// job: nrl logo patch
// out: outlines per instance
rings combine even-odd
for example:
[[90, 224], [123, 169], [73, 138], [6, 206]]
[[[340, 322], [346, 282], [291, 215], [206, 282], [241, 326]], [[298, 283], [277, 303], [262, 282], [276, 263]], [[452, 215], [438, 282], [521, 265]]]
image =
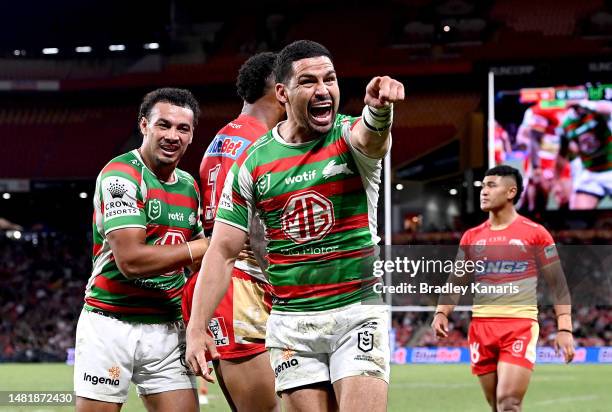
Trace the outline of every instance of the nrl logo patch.
[[151, 199], [147, 204], [147, 213], [148, 217], [152, 220], [154, 220], [160, 217], [161, 215], [161, 209], [162, 209], [160, 200], [156, 199]]
[[374, 346], [374, 336], [371, 332], [366, 330], [367, 331], [359, 332], [358, 335], [358, 345], [357, 345], [360, 350], [364, 352], [368, 352], [372, 350]]
[[259, 177], [256, 183], [256, 187], [258, 192], [260, 196], [264, 195], [269, 191], [270, 187], [271, 178], [271, 174], [272, 173], [268, 172], [263, 175]]

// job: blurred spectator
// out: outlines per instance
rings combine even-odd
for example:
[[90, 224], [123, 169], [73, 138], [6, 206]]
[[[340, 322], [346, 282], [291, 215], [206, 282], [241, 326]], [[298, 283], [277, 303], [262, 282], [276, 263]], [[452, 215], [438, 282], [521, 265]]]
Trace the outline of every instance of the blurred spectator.
[[82, 307], [82, 296], [90, 271], [90, 247], [84, 239], [74, 238], [66, 235], [41, 233], [27, 235], [21, 240], [9, 239], [0, 234], [0, 361], [63, 361], [66, 357], [66, 349], [74, 346], [74, 332], [78, 315]]

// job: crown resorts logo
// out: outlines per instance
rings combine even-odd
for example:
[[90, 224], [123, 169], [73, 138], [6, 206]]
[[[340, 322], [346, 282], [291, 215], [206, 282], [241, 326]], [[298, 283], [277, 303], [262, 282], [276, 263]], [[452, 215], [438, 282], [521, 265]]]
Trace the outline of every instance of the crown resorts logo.
[[113, 198], [122, 198], [127, 191], [127, 190], [124, 185], [120, 183], [116, 178], [115, 181], [110, 183], [108, 190], [112, 197]]

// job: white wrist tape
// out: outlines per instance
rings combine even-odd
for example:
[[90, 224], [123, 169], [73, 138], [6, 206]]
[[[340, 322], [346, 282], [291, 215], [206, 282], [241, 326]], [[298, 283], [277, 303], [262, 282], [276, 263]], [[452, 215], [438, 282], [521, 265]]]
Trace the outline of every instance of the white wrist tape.
[[192, 265], [194, 262], [194, 260], [190, 244], [188, 243], [190, 242], [186, 242], [184, 243], [188, 246], [187, 247], [191, 261]]
[[374, 132], [380, 132], [388, 130], [392, 124], [393, 120], [393, 104], [389, 104], [391, 105], [381, 108], [374, 108], [368, 105], [364, 106], [362, 113], [362, 119], [366, 128]]

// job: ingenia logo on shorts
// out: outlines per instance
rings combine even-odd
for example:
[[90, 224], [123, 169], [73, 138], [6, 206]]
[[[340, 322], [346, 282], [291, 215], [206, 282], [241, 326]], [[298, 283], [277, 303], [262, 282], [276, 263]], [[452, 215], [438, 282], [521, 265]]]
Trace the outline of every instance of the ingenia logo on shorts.
[[297, 366], [299, 364], [298, 360], [293, 357], [296, 352], [290, 349], [284, 349], [281, 355], [282, 362], [274, 369], [275, 377], [278, 377], [279, 373], [280, 373], [286, 369]]
[[292, 360], [284, 361], [280, 364], [274, 369], [275, 375], [275, 377], [279, 377], [277, 376], [283, 371], [289, 368], [293, 367], [298, 366], [298, 360], [294, 358], [290, 359]]
[[90, 381], [93, 385], [102, 384], [114, 386], [119, 386], [120, 382], [119, 378], [120, 372], [119, 367], [115, 366], [108, 370], [109, 373], [109, 377], [97, 376], [93, 376], [85, 372], [83, 378], [84, 381]]

